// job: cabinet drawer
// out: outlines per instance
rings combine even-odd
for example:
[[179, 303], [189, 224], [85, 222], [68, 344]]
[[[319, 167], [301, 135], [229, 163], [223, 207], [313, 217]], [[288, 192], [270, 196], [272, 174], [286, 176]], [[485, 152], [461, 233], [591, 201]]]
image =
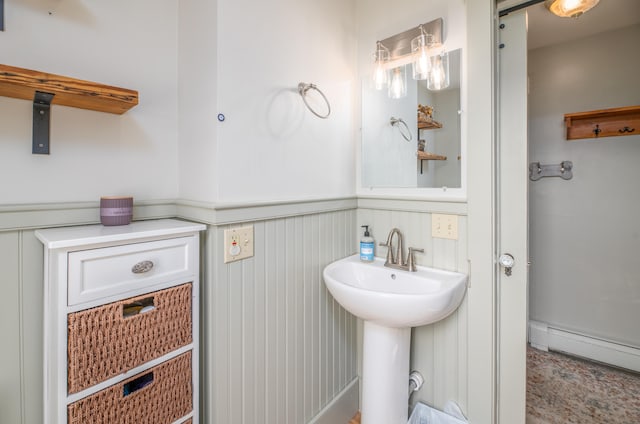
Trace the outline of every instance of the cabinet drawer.
[[170, 424], [190, 413], [193, 409], [192, 395], [193, 391], [191, 353], [190, 351], [117, 384], [70, 404], [67, 408], [68, 424], [104, 424], [129, 423]]
[[85, 310], [69, 314], [68, 319], [67, 349], [68, 353], [68, 393], [75, 393], [169, 353], [192, 342], [192, 284], [185, 284], [179, 286]]
[[68, 305], [75, 305], [86, 302], [118, 295], [156, 284], [181, 279], [185, 281], [193, 278], [197, 269], [197, 237], [184, 237], [172, 239], [74, 252], [68, 253]]

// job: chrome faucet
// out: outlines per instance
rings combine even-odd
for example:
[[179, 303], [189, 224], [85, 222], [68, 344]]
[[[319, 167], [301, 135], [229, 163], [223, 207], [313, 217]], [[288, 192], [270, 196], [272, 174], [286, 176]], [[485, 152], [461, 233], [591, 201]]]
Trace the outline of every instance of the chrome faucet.
[[[403, 251], [403, 236], [399, 229], [393, 228], [390, 232], [385, 243], [379, 243], [380, 246], [387, 247], [387, 257], [384, 266], [397, 269], [406, 270], [413, 272], [416, 272], [415, 257], [414, 252], [424, 252], [424, 249], [419, 249], [411, 247], [408, 248], [408, 256], [405, 262]], [[394, 255], [393, 246], [393, 236], [396, 235], [397, 244]]]

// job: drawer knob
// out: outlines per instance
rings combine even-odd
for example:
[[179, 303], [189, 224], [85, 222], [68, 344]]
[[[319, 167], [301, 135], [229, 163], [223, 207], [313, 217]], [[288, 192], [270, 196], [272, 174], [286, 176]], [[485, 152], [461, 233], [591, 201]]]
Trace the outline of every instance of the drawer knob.
[[133, 274], [140, 274], [148, 272], [154, 267], [154, 263], [151, 261], [145, 260], [147, 261], [142, 261], [134, 265], [131, 270]]

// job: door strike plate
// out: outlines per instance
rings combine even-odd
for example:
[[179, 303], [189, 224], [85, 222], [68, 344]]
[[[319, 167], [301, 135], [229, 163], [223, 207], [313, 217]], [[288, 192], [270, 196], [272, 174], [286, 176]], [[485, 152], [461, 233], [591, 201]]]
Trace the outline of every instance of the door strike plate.
[[50, 128], [50, 107], [54, 94], [36, 91], [35, 93], [33, 107], [33, 130], [32, 153], [35, 154], [49, 154]]

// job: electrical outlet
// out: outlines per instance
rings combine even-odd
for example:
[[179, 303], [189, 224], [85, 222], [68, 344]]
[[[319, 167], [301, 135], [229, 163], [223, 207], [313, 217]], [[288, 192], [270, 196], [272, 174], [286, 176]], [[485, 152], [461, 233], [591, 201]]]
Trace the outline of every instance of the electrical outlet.
[[254, 256], [254, 232], [253, 226], [246, 226], [248, 227], [226, 229], [224, 232], [224, 263], [236, 261]]
[[440, 238], [456, 240], [458, 239], [458, 215], [432, 214], [432, 237], [436, 238]]

